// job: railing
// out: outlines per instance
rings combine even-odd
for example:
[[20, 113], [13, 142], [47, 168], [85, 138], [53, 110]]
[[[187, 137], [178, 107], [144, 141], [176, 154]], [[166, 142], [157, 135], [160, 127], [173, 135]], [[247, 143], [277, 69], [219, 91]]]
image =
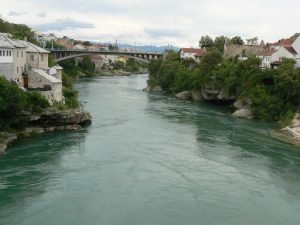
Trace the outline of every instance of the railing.
[[58, 48], [52, 49], [46, 48], [46, 50], [53, 52], [76, 52], [80, 53], [93, 52], [110, 53], [117, 53], [134, 54], [140, 54], [159, 55], [163, 55], [162, 53], [158, 52], [151, 52], [135, 51], [117, 50], [113, 50], [91, 49], [85, 49], [87, 50], [81, 49], [68, 49]]

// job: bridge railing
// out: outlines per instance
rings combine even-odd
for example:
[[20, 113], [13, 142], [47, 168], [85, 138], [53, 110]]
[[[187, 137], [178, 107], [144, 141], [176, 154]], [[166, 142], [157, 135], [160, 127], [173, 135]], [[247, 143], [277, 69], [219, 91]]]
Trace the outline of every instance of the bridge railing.
[[137, 54], [149, 54], [158, 55], [162, 55], [162, 53], [158, 52], [152, 52], [134, 51], [128, 51], [121, 49], [123, 50], [104, 50], [98, 49], [100, 50], [92, 49], [85, 49], [87, 50], [81, 49], [69, 49], [59, 48], [55, 48], [49, 49], [51, 48], [47, 48], [45, 49], [51, 52], [75, 52], [82, 53], [91, 52], [108, 53], [120, 53]]

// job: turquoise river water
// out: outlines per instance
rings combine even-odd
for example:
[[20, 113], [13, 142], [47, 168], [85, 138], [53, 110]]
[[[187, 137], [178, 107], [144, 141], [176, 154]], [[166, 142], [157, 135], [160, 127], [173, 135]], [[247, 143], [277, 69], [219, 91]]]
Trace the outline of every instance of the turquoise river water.
[[0, 225], [6, 225], [300, 225], [300, 149], [271, 138], [270, 133], [275, 125], [254, 121], [235, 119], [231, 117], [228, 108], [220, 106], [179, 101], [164, 95], [145, 93], [141, 91], [146, 85], [147, 75], [137, 75], [128, 77], [101, 78], [81, 81], [75, 85], [86, 108], [93, 116], [93, 125], [77, 132], [65, 132], [49, 134], [21, 140], [12, 145], [5, 154], [0, 156]]

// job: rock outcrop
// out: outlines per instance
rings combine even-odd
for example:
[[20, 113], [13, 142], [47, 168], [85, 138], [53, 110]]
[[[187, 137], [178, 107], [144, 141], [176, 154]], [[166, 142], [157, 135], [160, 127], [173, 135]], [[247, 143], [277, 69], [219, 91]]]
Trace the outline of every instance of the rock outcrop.
[[232, 102], [235, 100], [235, 96], [227, 96], [224, 91], [223, 88], [219, 87], [212, 82], [207, 84], [203, 87], [201, 89], [201, 98], [207, 101], [224, 102]]
[[253, 119], [253, 113], [252, 115], [251, 105], [252, 105], [251, 101], [247, 99], [248, 100], [240, 100], [236, 101], [233, 105], [236, 109], [236, 110], [233, 114], [232, 113], [233, 117], [240, 118], [249, 119]]
[[182, 92], [181, 92], [175, 95], [175, 98], [182, 100], [190, 100], [192, 99], [192, 95], [191, 91], [184, 91]]
[[70, 125], [83, 125], [91, 123], [92, 119], [91, 115], [88, 112], [75, 110], [66, 110], [62, 111], [50, 108], [37, 115], [32, 115], [30, 118], [30, 125], [37, 125], [43, 127], [63, 126]]
[[17, 135], [13, 133], [1, 132], [0, 133], [0, 153], [2, 153], [6, 150], [7, 146], [13, 142], [17, 139]]
[[157, 86], [151, 87], [149, 86], [144, 89], [143, 90], [143, 91], [148, 92], [155, 92], [159, 93], [163, 91], [161, 87], [162, 86]]
[[90, 113], [84, 111], [78, 110], [63, 110], [63, 111], [55, 109], [50, 108], [45, 110], [39, 114], [29, 116], [29, 123], [27, 127], [23, 130], [18, 133], [18, 135], [9, 133], [3, 133], [5, 132], [0, 133], [0, 153], [5, 151], [8, 145], [14, 141], [19, 137], [29, 137], [34, 135], [52, 132], [58, 131], [69, 130], [79, 130], [82, 126], [90, 124], [92, 120]]
[[199, 91], [193, 91], [195, 90], [191, 91], [191, 96], [193, 101], [198, 102], [202, 101], [203, 99], [201, 95], [201, 92]]
[[300, 114], [298, 113], [297, 112], [293, 120], [290, 125], [282, 129], [282, 133], [283, 132], [289, 137], [293, 139], [294, 139], [294, 141], [299, 143], [300, 145]]

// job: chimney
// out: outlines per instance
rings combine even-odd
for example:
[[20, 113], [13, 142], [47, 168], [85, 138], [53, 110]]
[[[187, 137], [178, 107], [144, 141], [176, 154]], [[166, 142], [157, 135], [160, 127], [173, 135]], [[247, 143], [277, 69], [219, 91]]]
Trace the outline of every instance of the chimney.
[[27, 37], [25, 35], [24, 40], [25, 41], [27, 41]]

